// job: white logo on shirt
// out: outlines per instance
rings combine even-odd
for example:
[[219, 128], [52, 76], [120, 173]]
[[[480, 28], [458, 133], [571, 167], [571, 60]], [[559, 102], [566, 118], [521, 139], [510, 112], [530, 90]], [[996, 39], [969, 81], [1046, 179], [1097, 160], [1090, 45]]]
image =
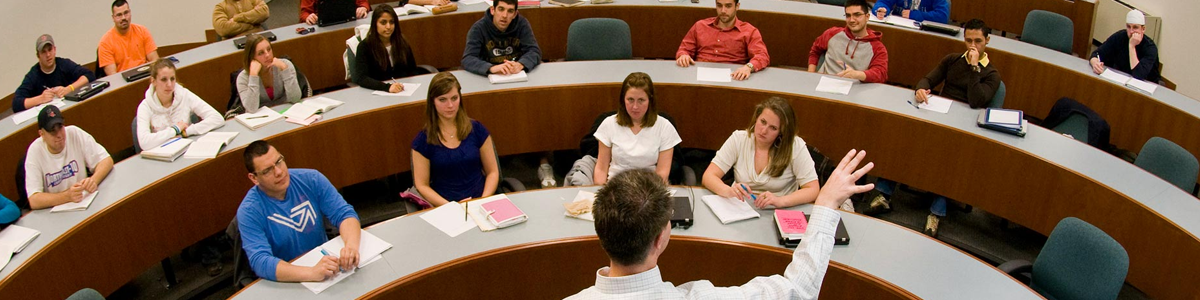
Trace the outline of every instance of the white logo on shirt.
[[291, 215], [286, 217], [276, 213], [268, 217], [268, 219], [275, 222], [293, 229], [299, 232], [303, 232], [307, 225], [311, 224], [315, 226], [315, 224], [317, 217], [314, 209], [309, 201], [305, 201], [291, 209]]

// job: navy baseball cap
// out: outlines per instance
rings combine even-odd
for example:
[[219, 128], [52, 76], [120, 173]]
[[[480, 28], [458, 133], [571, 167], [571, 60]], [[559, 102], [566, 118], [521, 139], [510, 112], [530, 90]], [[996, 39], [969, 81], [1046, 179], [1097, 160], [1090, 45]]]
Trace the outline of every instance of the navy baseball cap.
[[55, 127], [64, 123], [64, 120], [58, 107], [54, 105], [48, 105], [40, 111], [38, 115], [38, 126], [45, 131], [54, 131]]

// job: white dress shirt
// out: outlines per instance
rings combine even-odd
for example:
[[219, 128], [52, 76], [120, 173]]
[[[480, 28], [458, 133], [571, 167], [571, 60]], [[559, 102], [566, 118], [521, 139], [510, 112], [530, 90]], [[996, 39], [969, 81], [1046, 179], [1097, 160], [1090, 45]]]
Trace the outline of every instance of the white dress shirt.
[[619, 277], [608, 277], [609, 267], [598, 269], [595, 285], [567, 298], [568, 299], [817, 299], [828, 264], [834, 241], [834, 234], [841, 215], [836, 210], [820, 206], [814, 206], [808, 229], [793, 255], [793, 260], [787, 267], [783, 276], [775, 275], [764, 277], [757, 277], [742, 286], [730, 287], [716, 287], [707, 280], [693, 281], [677, 286], [662, 280], [658, 267], [638, 274]]

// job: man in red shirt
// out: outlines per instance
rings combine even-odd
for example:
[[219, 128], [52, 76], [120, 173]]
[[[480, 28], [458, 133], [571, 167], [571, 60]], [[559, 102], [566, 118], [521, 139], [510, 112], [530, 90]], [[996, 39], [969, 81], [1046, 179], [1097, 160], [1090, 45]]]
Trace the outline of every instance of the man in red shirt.
[[766, 46], [758, 29], [749, 23], [737, 19], [736, 13], [740, 5], [739, 0], [716, 0], [717, 17], [703, 19], [695, 23], [684, 38], [676, 54], [677, 64], [681, 67], [688, 67], [696, 61], [728, 63], [745, 64], [732, 73], [732, 77], [737, 80], [743, 80], [748, 79], [751, 73], [764, 69], [769, 65], [770, 60]]

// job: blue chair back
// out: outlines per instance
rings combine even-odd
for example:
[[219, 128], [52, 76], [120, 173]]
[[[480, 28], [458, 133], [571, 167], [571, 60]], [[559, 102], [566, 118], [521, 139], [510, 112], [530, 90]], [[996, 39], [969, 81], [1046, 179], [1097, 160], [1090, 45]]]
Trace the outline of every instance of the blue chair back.
[[1085, 115], [1077, 113], [1072, 113], [1060, 124], [1052, 128], [1053, 131], [1064, 134], [1068, 134], [1075, 139], [1084, 143], [1088, 143], [1088, 120]]
[[1166, 139], [1159, 137], [1151, 137], [1144, 145], [1134, 162], [1139, 167], [1171, 183], [1192, 194], [1200, 171], [1200, 164], [1194, 156], [1184, 148]]
[[1005, 100], [1006, 92], [1006, 84], [1002, 81], [999, 86], [994, 95], [988, 106], [990, 108], [1002, 108]]
[[1073, 46], [1073, 22], [1068, 18], [1059, 14], [1042, 10], [1033, 10], [1028, 13], [1025, 20], [1021, 40], [1033, 44], [1070, 54]]
[[632, 58], [632, 46], [630, 29], [627, 23], [621, 19], [603, 18], [587, 18], [573, 21], [568, 30], [566, 61], [593, 60], [607, 60], [628, 59]]
[[1068, 217], [1059, 222], [1051, 233], [1033, 265], [1031, 287], [1040, 294], [1050, 299], [1116, 299], [1127, 274], [1129, 262], [1127, 252], [1120, 244], [1100, 229], [1078, 218]]

